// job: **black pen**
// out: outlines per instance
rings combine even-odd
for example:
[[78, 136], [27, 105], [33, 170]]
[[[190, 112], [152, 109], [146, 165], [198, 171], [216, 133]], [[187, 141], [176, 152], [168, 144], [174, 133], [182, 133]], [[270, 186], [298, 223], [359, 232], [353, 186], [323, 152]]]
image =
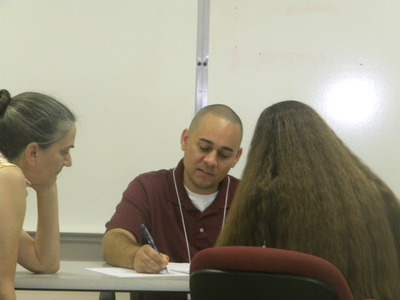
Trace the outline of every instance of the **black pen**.
[[[157, 251], [160, 256], [162, 256], [161, 255], [150, 233], [147, 228], [144, 224], [141, 224], [140, 227], [143, 234], [146, 239], [152, 248]], [[167, 273], [169, 273], [167, 267], [165, 269]]]

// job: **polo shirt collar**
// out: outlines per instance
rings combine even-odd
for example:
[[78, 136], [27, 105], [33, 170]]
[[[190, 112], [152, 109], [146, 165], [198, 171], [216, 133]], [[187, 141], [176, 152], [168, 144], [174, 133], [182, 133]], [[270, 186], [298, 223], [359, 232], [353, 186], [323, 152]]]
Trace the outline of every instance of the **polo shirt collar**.
[[[171, 169], [171, 171], [168, 175], [168, 200], [179, 205], [179, 202], [176, 194], [174, 178], [173, 177], [175, 172], [176, 185], [178, 190], [182, 206], [187, 206], [185, 207], [190, 208], [196, 209], [189, 197], [185, 189], [183, 182], [183, 174], [184, 170], [183, 159], [181, 159], [175, 169]], [[225, 198], [227, 190], [228, 180], [228, 174], [219, 185], [217, 197], [214, 201], [210, 206], [217, 205], [218, 208], [224, 209], [225, 205]], [[230, 201], [228, 201], [228, 207], [230, 207]], [[229, 194], [233, 191], [230, 189]], [[230, 195], [231, 198], [234, 195]]]

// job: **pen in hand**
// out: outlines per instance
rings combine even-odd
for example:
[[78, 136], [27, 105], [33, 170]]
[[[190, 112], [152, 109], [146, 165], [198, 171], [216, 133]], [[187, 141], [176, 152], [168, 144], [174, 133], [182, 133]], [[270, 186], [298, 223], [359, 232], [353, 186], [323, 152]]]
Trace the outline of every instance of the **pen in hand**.
[[[141, 224], [140, 227], [143, 234], [147, 241], [153, 249], [157, 251], [160, 256], [162, 256], [161, 255], [150, 233], [147, 228], [144, 224]], [[165, 267], [166, 272], [169, 273], [167, 267]]]

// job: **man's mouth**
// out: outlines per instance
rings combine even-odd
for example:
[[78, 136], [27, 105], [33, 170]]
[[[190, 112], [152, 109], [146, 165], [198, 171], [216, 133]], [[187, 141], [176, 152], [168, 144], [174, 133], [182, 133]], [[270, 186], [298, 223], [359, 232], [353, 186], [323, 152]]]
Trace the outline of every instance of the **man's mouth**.
[[209, 171], [206, 171], [202, 169], [198, 169], [200, 172], [208, 176], [214, 176], [214, 173]]

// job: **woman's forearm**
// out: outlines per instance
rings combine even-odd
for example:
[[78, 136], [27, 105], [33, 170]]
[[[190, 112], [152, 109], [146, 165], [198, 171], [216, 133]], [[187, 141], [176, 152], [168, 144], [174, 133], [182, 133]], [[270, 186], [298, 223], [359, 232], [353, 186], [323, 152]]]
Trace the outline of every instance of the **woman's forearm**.
[[35, 239], [35, 246], [38, 259], [45, 268], [44, 272], [49, 273], [53, 273], [58, 271], [60, 262], [60, 238], [58, 206], [58, 202], [57, 189], [51, 192], [43, 195], [38, 194], [38, 221]]
[[43, 188], [44, 189], [35, 188], [37, 195], [38, 220], [35, 238], [33, 239], [26, 233], [22, 234], [20, 242], [20, 253], [19, 257], [22, 259], [21, 264], [26, 268], [37, 273], [54, 273], [58, 271], [60, 264], [60, 240], [59, 225], [57, 188], [55, 186], [47, 189]]

